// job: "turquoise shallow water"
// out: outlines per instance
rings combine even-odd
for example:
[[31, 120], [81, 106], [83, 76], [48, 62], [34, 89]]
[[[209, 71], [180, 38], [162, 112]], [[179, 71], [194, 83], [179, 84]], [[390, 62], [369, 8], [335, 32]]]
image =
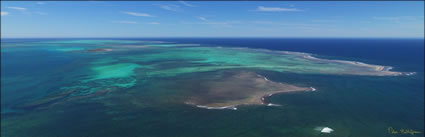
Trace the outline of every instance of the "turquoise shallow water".
[[[300, 137], [323, 136], [360, 136], [364, 137], [395, 136], [423, 136], [424, 127], [423, 72], [423, 64], [408, 63], [395, 65], [386, 61], [363, 58], [362, 62], [394, 67], [394, 71], [407, 72], [417, 72], [413, 76], [374, 76], [374, 69], [332, 62], [312, 61], [296, 56], [248, 48], [240, 49], [230, 48], [226, 45], [213, 46], [204, 44], [167, 41], [127, 40], [45, 40], [29, 41], [22, 40], [11, 42], [2, 42], [1, 103], [2, 107], [1, 136], [8, 136], [195, 136], [289, 136]], [[314, 92], [299, 92], [279, 94], [267, 98], [267, 102], [282, 105], [278, 107], [270, 107], [263, 105], [255, 105], [239, 106], [236, 111], [228, 109], [218, 110], [203, 109], [182, 103], [194, 91], [202, 91], [200, 84], [204, 79], [215, 78], [221, 71], [236, 71], [240, 70], [254, 72], [272, 81], [285, 83], [301, 87], [313, 87], [318, 90]], [[387, 132], [390, 127], [396, 130], [409, 129], [421, 132], [413, 135]], [[352, 57], [329, 56], [317, 54], [316, 57], [349, 60], [358, 60]], [[335, 131], [328, 134], [315, 130], [319, 127], [330, 127]], [[88, 52], [94, 49], [113, 49], [109, 52]]]

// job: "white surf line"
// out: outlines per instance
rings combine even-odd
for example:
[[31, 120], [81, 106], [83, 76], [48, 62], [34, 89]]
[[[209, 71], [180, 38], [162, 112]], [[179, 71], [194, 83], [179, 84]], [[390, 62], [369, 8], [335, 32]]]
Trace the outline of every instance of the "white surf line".
[[269, 104], [266, 105], [269, 106], [280, 106], [282, 105], [276, 104], [269, 103]]
[[380, 68], [382, 69], [377, 69], [377, 71], [389, 71], [394, 68], [390, 66], [377, 65], [371, 64], [369, 64], [357, 61], [342, 60], [332, 59], [325, 59], [313, 57], [312, 54], [307, 54], [309, 53], [305, 54], [301, 57], [308, 59], [321, 61], [334, 62], [347, 64], [351, 64], [367, 67], [371, 67]]
[[263, 101], [265, 101], [265, 97], [269, 97], [273, 95], [274, 94], [269, 94], [267, 95], [266, 95], [261, 98], [263, 106], [264, 105], [269, 106], [273, 106], [277, 107], [278, 106], [282, 106], [278, 104], [269, 103], [265, 104], [267, 103]]
[[415, 72], [408, 72], [404, 73], [406, 76], [415, 75], [417, 73]]
[[334, 130], [328, 127], [324, 127], [321, 126], [314, 128], [314, 130], [319, 131], [322, 133], [330, 133], [334, 131]]
[[[257, 74], [257, 77], [263, 77], [265, 81], [269, 81], [271, 80], [267, 79], [267, 77]], [[281, 84], [281, 83], [280, 82], [280, 84]]]
[[334, 131], [334, 130], [328, 127], [324, 127], [321, 131], [323, 133], [330, 133]]
[[[276, 51], [264, 49], [251, 48], [241, 47], [236, 47], [232, 48], [229, 49], [233, 49], [239, 50], [258, 51], [275, 53], [279, 53], [284, 54], [293, 55], [307, 59], [314, 60], [329, 62], [335, 62], [337, 63], [352, 64], [367, 67], [384, 68], [376, 71], [389, 71], [393, 68], [390, 66], [386, 66], [370, 64], [365, 63], [356, 61], [350, 61], [334, 59], [325, 59], [314, 57], [312, 53], [297, 52], [291, 51]], [[409, 73], [405, 74], [401, 72], [395, 72], [394, 76], [395, 75], [399, 75], [403, 74], [408, 76], [414, 74]]]
[[192, 104], [194, 103], [185, 102], [185, 104], [193, 106], [200, 108], [207, 109], [228, 109], [237, 110], [237, 107], [235, 106], [230, 106], [216, 107], [212, 107], [200, 105]]
[[197, 105], [195, 106], [199, 108], [210, 109], [228, 109], [237, 110], [237, 108], [233, 106], [229, 106], [219, 107], [211, 107], [199, 105]]
[[[276, 106], [274, 107], [279, 106], [280, 106], [282, 105], [270, 103], [265, 104], [267, 103], [263, 102], [265, 101], [265, 98], [263, 97], [260, 99], [262, 100], [261, 104], [268, 106]], [[270, 96], [272, 95], [267, 95]]]

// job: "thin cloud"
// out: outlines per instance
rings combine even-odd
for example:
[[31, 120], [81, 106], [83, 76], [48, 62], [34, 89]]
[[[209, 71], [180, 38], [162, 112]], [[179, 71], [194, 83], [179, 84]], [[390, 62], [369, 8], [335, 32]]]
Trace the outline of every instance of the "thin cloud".
[[398, 21], [402, 18], [398, 17], [373, 17], [373, 19], [377, 20], [381, 20], [394, 21]]
[[306, 27], [316, 27], [321, 25], [318, 24], [311, 24], [297, 23], [281, 23], [278, 25], [287, 26], [291, 26]]
[[157, 22], [150, 22], [146, 24], [156, 25], [159, 25], [161, 23]]
[[179, 6], [175, 5], [156, 5], [158, 6], [162, 9], [172, 11], [179, 11], [179, 9], [180, 11]]
[[229, 26], [232, 24], [229, 22], [217, 22], [206, 19], [208, 18], [202, 17], [197, 17], [198, 19], [202, 21], [202, 23], [194, 23], [197, 24], [201, 24], [216, 25], [222, 25]]
[[23, 7], [6, 7], [9, 9], [18, 10], [19, 11], [23, 14], [31, 15], [35, 14], [40, 15], [47, 15], [47, 13], [43, 12], [38, 12], [40, 11], [35, 12], [31, 11], [28, 11], [28, 9]]
[[330, 23], [337, 22], [337, 20], [312, 20], [312, 22], [325, 23]]
[[392, 21], [397, 20], [418, 20], [420, 18], [424, 18], [424, 16], [397, 16], [395, 17], [373, 17], [373, 19], [380, 20], [388, 20]]
[[40, 5], [44, 5], [46, 3], [44, 2], [36, 2], [36, 4]]
[[275, 24], [275, 22], [269, 21], [254, 21], [251, 23], [258, 24]]
[[43, 15], [47, 15], [47, 13], [45, 12], [33, 12], [34, 14]]
[[199, 17], [197, 18], [205, 22], [210, 22], [204, 17]]
[[7, 7], [7, 8], [21, 11], [26, 11], [28, 9], [21, 7]]
[[269, 7], [259, 6], [257, 9], [257, 11], [268, 12], [293, 12], [302, 11], [296, 8], [289, 8], [273, 7]]
[[1, 11], [1, 16], [6, 16], [10, 13], [6, 12]]
[[252, 22], [248, 22], [251, 23], [255, 24], [270, 25], [283, 26], [292, 27], [317, 27], [321, 25], [317, 24], [311, 24], [297, 23], [285, 22], [281, 22], [265, 21], [250, 21]]
[[423, 21], [424, 16], [396, 16], [392, 17], [373, 17], [374, 20], [381, 20], [388, 21], [392, 22], [399, 23], [407, 21], [421, 21], [419, 20]]
[[198, 7], [198, 6], [190, 4], [184, 1], [178, 1], [183, 5], [189, 7]]
[[139, 24], [137, 22], [133, 21], [119, 21], [116, 23], [127, 24]]
[[124, 12], [122, 13], [130, 15], [135, 16], [150, 17], [155, 17], [149, 14], [145, 13], [144, 13], [130, 12]]

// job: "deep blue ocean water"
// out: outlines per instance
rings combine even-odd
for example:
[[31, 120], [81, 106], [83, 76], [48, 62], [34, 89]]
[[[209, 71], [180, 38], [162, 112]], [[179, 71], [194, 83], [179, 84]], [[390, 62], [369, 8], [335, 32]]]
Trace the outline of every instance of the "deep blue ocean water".
[[[35, 124], [32, 129], [12, 129], [7, 134], [3, 131], [11, 129], [5, 126], [4, 122], [19, 124], [21, 114], [12, 114], [6, 113], [4, 108], [15, 96], [9, 92], [5, 95], [5, 90], [11, 91], [20, 86], [14, 82], [8, 83], [4, 81], [4, 77], [20, 75], [43, 78], [43, 75], [48, 74], [57, 67], [65, 66], [78, 58], [71, 55], [62, 55], [41, 50], [28, 52], [22, 52], [18, 55], [1, 53], [2, 97], [2, 136], [34, 135], [39, 136], [302, 136], [351, 136], [355, 137], [404, 136], [424, 136], [424, 39], [324, 39], [308, 39], [296, 38], [292, 39], [264, 38], [160, 38], [138, 39], [131, 38], [122, 40], [155, 40], [180, 43], [197, 44], [226, 47], [226, 46], [256, 48], [302, 52], [310, 53], [322, 58], [337, 59], [359, 61], [372, 64], [392, 66], [394, 71], [411, 72], [417, 72], [415, 76], [403, 77], [340, 76], [324, 75], [281, 74], [274, 72], [263, 72], [262, 74], [274, 81], [281, 81], [311, 85], [321, 90], [315, 94], [308, 94], [296, 93], [270, 97], [271, 101], [281, 104], [288, 104], [284, 109], [273, 109], [261, 107], [245, 107], [236, 112], [201, 110], [184, 106], [171, 106], [136, 110], [122, 114], [138, 118], [127, 121], [113, 121], [110, 116], [104, 116], [101, 110], [103, 106], [96, 104], [71, 104], [65, 114], [52, 116], [58, 122], [39, 125]], [[390, 127], [396, 129], [411, 129], [422, 133], [413, 135], [387, 133]], [[319, 126], [328, 126], [336, 130], [330, 134], [322, 134], [312, 129]], [[28, 41], [42, 41], [47, 39], [2, 39], [2, 43], [18, 43]], [[57, 113], [54, 109], [33, 114], [30, 118], [46, 117]], [[40, 86], [33, 90], [43, 91], [51, 88], [48, 86]], [[35, 85], [25, 84], [29, 86], [19, 88], [31, 90]], [[25, 79], [22, 81], [31, 83], [34, 79]], [[31, 93], [25, 96], [36, 96]], [[21, 119], [28, 119], [28, 115]]]

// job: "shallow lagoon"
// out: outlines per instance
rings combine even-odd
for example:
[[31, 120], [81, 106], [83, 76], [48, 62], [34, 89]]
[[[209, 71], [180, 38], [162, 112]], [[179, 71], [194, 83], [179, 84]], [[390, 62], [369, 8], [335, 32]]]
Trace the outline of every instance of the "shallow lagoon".
[[[53, 41], [20, 43], [16, 46], [2, 43], [2, 136], [25, 136], [29, 135], [50, 136], [65, 136], [71, 133], [76, 136], [99, 136], [112, 134], [116, 135], [139, 136], [271, 136], [289, 135], [294, 136], [321, 136], [314, 128], [327, 125], [336, 131], [326, 136], [360, 135], [365, 136], [386, 136], [388, 126], [408, 128], [423, 129], [423, 123], [412, 121], [422, 115], [420, 107], [411, 106], [412, 111], [420, 111], [406, 119], [411, 126], [401, 120], [391, 121], [400, 112], [406, 112], [408, 108], [402, 108], [397, 112], [383, 108], [384, 103], [372, 101], [377, 99], [385, 102], [393, 97], [394, 89], [412, 88], [412, 84], [399, 84], [404, 82], [415, 81], [419, 75], [406, 76], [401, 73], [376, 68], [381, 66], [359, 64], [355, 62], [310, 58], [315, 55], [293, 52], [285, 52], [257, 49], [205, 46], [194, 43], [186, 44], [165, 42], [103, 40], [77, 41], [69, 40], [65, 41]], [[280, 106], [254, 105], [238, 106], [238, 110], [211, 110], [186, 103], [193, 97], [200, 101], [191, 101], [198, 102], [241, 100], [252, 93], [261, 93], [266, 86], [255, 86], [246, 94], [232, 90], [221, 90], [216, 87], [227, 89], [248, 90], [234, 86], [251, 84], [231, 76], [243, 72], [253, 74], [243, 78], [252, 78], [258, 75], [272, 82], [307, 88], [313, 87], [319, 90], [312, 92], [302, 92], [286, 93], [268, 97], [267, 101]], [[24, 59], [38, 57], [45, 54], [47, 58], [34, 59], [37, 71], [21, 71], [12, 69], [26, 66], [22, 61], [18, 62], [11, 57]], [[213, 89], [215, 97], [219, 96], [218, 100], [203, 92], [203, 88]], [[361, 106], [381, 109], [370, 114]], [[90, 49], [112, 49], [111, 51], [91, 52]], [[377, 116], [385, 113], [390, 116], [376, 119]], [[384, 98], [378, 96], [391, 94]], [[57, 122], [63, 123], [56, 127]], [[70, 45], [74, 50], [68, 50]], [[59, 60], [54, 63], [49, 60]], [[385, 93], [385, 89], [392, 90]], [[364, 102], [357, 101], [364, 98]], [[235, 85], [230, 84], [233, 80]]]

